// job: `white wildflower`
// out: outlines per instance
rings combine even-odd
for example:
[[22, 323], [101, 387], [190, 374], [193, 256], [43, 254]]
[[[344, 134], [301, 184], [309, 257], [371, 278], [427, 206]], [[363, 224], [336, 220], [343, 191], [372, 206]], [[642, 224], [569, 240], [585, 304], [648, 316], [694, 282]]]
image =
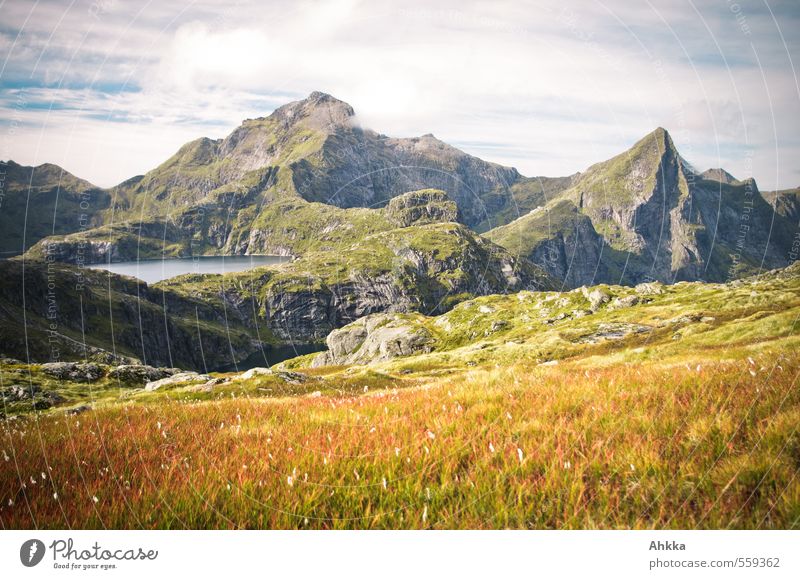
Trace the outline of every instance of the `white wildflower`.
[[517, 448], [517, 452], [518, 458], [520, 463], [522, 463], [524, 458], [523, 452], [521, 448]]
[[388, 489], [387, 488], [387, 482], [385, 477], [383, 477], [382, 480], [382, 485], [384, 490]]
[[495, 452], [495, 448], [492, 443], [493, 442], [489, 442], [489, 449], [491, 453], [493, 453]]
[[427, 520], [428, 509], [427, 505], [426, 505], [423, 512], [422, 519], [422, 520], [424, 524]]
[[569, 469], [571, 468], [571, 464], [570, 461], [565, 461], [564, 464], [564, 469]]
[[290, 487], [293, 486], [294, 482], [293, 478], [290, 474], [290, 476], [287, 476], [287, 483]]
[[95, 504], [99, 502], [99, 501], [98, 497], [93, 495], [92, 498], [92, 499]]
[[428, 430], [427, 433], [428, 438], [432, 440], [434, 440], [436, 436], [432, 431]]

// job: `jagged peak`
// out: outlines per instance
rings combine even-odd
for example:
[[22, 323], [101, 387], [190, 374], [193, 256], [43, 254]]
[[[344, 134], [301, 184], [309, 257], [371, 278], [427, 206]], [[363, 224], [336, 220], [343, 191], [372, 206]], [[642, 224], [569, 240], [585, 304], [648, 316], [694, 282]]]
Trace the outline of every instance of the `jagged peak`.
[[699, 175], [703, 180], [715, 181], [726, 184], [735, 184], [739, 182], [736, 178], [722, 168], [710, 168]]

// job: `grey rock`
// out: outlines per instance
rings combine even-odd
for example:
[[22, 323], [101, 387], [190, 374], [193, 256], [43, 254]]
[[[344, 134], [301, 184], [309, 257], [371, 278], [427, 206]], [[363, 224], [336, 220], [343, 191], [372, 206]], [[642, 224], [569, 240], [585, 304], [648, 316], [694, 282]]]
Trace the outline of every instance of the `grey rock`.
[[117, 379], [122, 382], [131, 383], [144, 384], [164, 378], [176, 374], [180, 370], [167, 368], [158, 368], [146, 365], [136, 364], [134, 365], [121, 365], [114, 368], [109, 372], [109, 377]]
[[618, 340], [633, 334], [639, 334], [652, 331], [652, 327], [643, 324], [627, 323], [600, 323], [596, 331], [580, 339], [580, 342], [593, 344], [605, 340]]
[[375, 314], [361, 319], [340, 329], [331, 332], [326, 340], [329, 350], [320, 354], [313, 359], [312, 366], [356, 364], [361, 365], [386, 361], [398, 357], [431, 351], [433, 339], [427, 330], [400, 316], [389, 314]]
[[253, 378], [257, 376], [272, 375], [273, 373], [272, 369], [261, 367], [254, 367], [234, 377], [233, 376], [233, 380], [248, 380]]
[[207, 375], [189, 371], [191, 372], [181, 372], [165, 378], [149, 382], [145, 386], [145, 391], [155, 391], [165, 386], [183, 383], [206, 382], [212, 378]]
[[591, 291], [587, 290], [584, 290], [584, 294], [587, 299], [590, 303], [590, 307], [592, 311], [597, 311], [603, 305], [609, 302], [610, 298], [609, 294], [598, 288]]
[[663, 284], [656, 282], [648, 282], [644, 283], [641, 283], [635, 286], [635, 290], [637, 294], [644, 295], [659, 295], [664, 293]]
[[609, 309], [617, 310], [626, 308], [631, 307], [637, 305], [641, 301], [638, 295], [630, 295], [629, 296], [619, 297], [613, 299], [609, 305]]
[[41, 366], [43, 372], [60, 380], [68, 380], [76, 382], [90, 382], [97, 381], [105, 375], [105, 368], [97, 364], [91, 363], [61, 362], [55, 362], [51, 363], [46, 363]]

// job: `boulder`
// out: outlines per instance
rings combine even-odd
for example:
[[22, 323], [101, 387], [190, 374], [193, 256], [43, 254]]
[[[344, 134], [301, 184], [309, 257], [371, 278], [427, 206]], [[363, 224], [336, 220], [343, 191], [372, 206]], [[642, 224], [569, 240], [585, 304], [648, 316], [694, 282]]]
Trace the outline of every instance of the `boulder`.
[[154, 381], [148, 382], [145, 386], [145, 391], [155, 391], [165, 386], [182, 383], [186, 383], [207, 382], [212, 378], [205, 374], [201, 374], [189, 371], [187, 372], [180, 372], [171, 376]]
[[408, 317], [390, 314], [374, 314], [360, 319], [329, 334], [326, 341], [329, 350], [316, 356], [312, 363], [313, 368], [328, 365], [365, 364], [382, 362], [398, 357], [411, 355], [430, 351], [434, 340], [428, 330], [416, 324]]
[[262, 367], [254, 367], [238, 375], [233, 378], [235, 380], [246, 380], [251, 379], [257, 376], [268, 375], [272, 375], [273, 371], [268, 368]]
[[598, 288], [591, 291], [585, 289], [583, 293], [586, 298], [590, 303], [591, 311], [597, 311], [603, 305], [609, 302], [610, 298], [609, 294]]
[[659, 295], [664, 293], [663, 286], [660, 282], [651, 282], [649, 283], [641, 283], [635, 286], [635, 290], [638, 294], [643, 295]]
[[641, 301], [638, 295], [630, 295], [628, 296], [614, 298], [609, 306], [609, 309], [623, 309], [629, 307], [635, 306]]

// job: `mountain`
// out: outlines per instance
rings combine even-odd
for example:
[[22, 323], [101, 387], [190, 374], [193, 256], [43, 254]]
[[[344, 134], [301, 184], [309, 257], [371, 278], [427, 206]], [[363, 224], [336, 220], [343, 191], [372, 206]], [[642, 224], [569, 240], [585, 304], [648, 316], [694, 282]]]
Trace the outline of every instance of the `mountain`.
[[[280, 252], [297, 255], [304, 251], [303, 243], [293, 244], [278, 231], [288, 214], [298, 210], [304, 213], [324, 205], [347, 209], [383, 207], [392, 198], [409, 191], [430, 188], [443, 190], [458, 204], [460, 221], [470, 226], [480, 223], [498, 224], [492, 217], [515, 203], [508, 187], [524, 178], [514, 169], [483, 161], [428, 135], [415, 138], [391, 138], [359, 126], [352, 107], [327, 94], [315, 92], [305, 99], [279, 107], [268, 117], [246, 120], [225, 139], [198, 139], [183, 146], [175, 155], [147, 174], [129, 179], [106, 192], [114, 201], [98, 222], [107, 228], [48, 240], [59, 259], [76, 263], [78, 247], [87, 250], [93, 260], [121, 260], [166, 255], [229, 254]], [[307, 240], [315, 232], [302, 229], [306, 223], [298, 225], [298, 236]], [[33, 254], [42, 255], [46, 250], [41, 246]]]
[[[440, 189], [457, 205], [455, 219], [521, 257], [532, 260], [568, 288], [601, 282], [632, 284], [645, 280], [703, 280], [720, 281], [788, 263], [797, 226], [796, 195], [761, 196], [754, 179], [738, 180], [722, 168], [696, 173], [679, 153], [666, 130], [660, 128], [640, 140], [630, 150], [575, 175], [555, 178], [521, 176], [516, 170], [480, 160], [427, 135], [415, 138], [391, 138], [360, 126], [353, 107], [331, 96], [317, 91], [305, 99], [284, 105], [266, 117], [246, 120], [225, 139], [198, 139], [183, 146], [176, 154], [154, 170], [101, 192], [89, 228], [62, 228], [30, 249], [27, 257], [82, 263], [193, 255], [277, 254], [298, 257], [310, 252], [330, 249], [394, 227], [384, 217], [370, 211], [411, 190]], [[19, 228], [23, 218], [10, 225]]]
[[3, 194], [0, 198], [0, 256], [11, 256], [23, 253], [41, 239], [47, 236], [74, 232], [97, 225], [99, 213], [110, 206], [110, 197], [109, 193], [69, 173], [56, 165], [44, 164], [34, 167], [23, 166], [12, 161], [0, 162], [0, 174], [3, 178]]
[[636, 143], [630, 150], [607, 161], [594, 165], [574, 179], [571, 186], [534, 210], [510, 223], [487, 232], [487, 237], [517, 255], [526, 256], [568, 287], [606, 283], [632, 284], [655, 280], [671, 283], [682, 280], [722, 281], [760, 270], [786, 266], [796, 225], [772, 207], [759, 192], [754, 180], [738, 181], [720, 169], [697, 175], [680, 155], [666, 130], [659, 128]]

